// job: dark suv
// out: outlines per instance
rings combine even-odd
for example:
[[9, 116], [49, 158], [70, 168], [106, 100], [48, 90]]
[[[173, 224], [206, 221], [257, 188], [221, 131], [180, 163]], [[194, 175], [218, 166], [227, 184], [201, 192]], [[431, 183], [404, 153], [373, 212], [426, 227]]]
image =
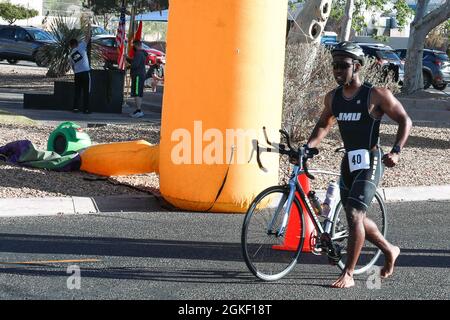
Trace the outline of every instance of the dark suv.
[[382, 44], [362, 43], [357, 44], [362, 48], [365, 55], [369, 57], [376, 58], [376, 62], [387, 71], [394, 71], [395, 76], [394, 80], [398, 82], [402, 83], [404, 79], [404, 67], [401, 61], [397, 55], [391, 47]]
[[[435, 89], [440, 90], [444, 90], [447, 86], [450, 81], [450, 65], [449, 58], [445, 52], [441, 51], [434, 50], [428, 49], [424, 49], [423, 54], [422, 67], [424, 83], [424, 89], [428, 89], [432, 85]], [[405, 62], [407, 49], [396, 49], [395, 51], [402, 61]]]
[[11, 64], [16, 64], [19, 60], [23, 60], [35, 62], [39, 66], [44, 66], [42, 62], [36, 60], [36, 54], [39, 48], [46, 44], [55, 42], [51, 34], [41, 29], [33, 27], [9, 26], [0, 26], [0, 59], [6, 59]]

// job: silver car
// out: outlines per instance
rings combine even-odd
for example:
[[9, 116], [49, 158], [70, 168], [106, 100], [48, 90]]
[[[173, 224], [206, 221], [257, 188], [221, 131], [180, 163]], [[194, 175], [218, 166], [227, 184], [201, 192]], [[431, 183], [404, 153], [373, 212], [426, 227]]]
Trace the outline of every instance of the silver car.
[[16, 64], [19, 60], [23, 60], [35, 62], [39, 66], [44, 66], [43, 63], [36, 59], [36, 54], [39, 48], [47, 44], [55, 42], [53, 36], [44, 30], [32, 27], [10, 26], [0, 26], [0, 59], [6, 59], [11, 64]]

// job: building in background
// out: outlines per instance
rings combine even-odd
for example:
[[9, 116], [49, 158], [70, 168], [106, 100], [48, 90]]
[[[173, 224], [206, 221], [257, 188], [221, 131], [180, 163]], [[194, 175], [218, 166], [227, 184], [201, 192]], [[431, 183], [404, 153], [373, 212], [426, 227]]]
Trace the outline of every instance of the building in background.
[[[34, 9], [38, 11], [39, 15], [31, 19], [17, 20], [14, 24], [25, 26], [46, 27], [51, 21], [53, 17], [59, 16], [74, 17], [74, 19], [79, 18], [83, 10], [82, 4], [82, 0], [9, 0], [10, 3], [23, 6], [30, 9]], [[6, 22], [0, 19], [0, 24], [8, 24]], [[0, 2], [6, 2], [6, 0], [0, 0]]]

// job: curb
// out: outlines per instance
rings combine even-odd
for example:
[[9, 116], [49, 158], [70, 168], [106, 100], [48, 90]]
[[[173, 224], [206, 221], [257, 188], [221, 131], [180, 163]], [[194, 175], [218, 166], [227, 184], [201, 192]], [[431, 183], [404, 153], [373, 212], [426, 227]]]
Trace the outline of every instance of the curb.
[[144, 196], [121, 196], [91, 197], [55, 197], [33, 198], [8, 198], [0, 199], [0, 218], [5, 217], [42, 216], [77, 215], [97, 214], [104, 212], [121, 212], [125, 211], [134, 212], [146, 212], [159, 207], [158, 199], [155, 196], [148, 195]]
[[450, 185], [443, 185], [441, 186], [433, 186], [411, 187], [402, 187], [382, 188], [382, 193], [380, 192], [383, 195], [386, 202], [413, 201], [446, 200], [450, 200]]
[[90, 198], [74, 197], [67, 198], [59, 197], [49, 197], [47, 198], [12, 198], [0, 199], [0, 206], [2, 209], [0, 213], [0, 217], [40, 216], [47, 216], [75, 214], [87, 214], [98, 213], [93, 203]]
[[[165, 210], [161, 205], [159, 198], [153, 195], [138, 195], [134, 196], [116, 196], [90, 197], [57, 197], [35, 198], [8, 198], [0, 199], [0, 217], [50, 216], [69, 215], [81, 215], [98, 214], [104, 212], [112, 213], [123, 212], [147, 212]], [[386, 202], [435, 201], [450, 200], [450, 185], [444, 185], [442, 186], [406, 187], [386, 188], [379, 188], [378, 191]], [[320, 190], [316, 193], [320, 199], [324, 199], [326, 190]]]

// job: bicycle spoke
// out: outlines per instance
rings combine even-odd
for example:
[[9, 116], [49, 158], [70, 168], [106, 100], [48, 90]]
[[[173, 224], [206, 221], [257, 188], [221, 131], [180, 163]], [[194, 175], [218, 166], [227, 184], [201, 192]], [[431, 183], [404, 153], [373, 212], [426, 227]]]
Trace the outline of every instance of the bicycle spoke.
[[[299, 251], [294, 251], [280, 250], [275, 247], [284, 246], [285, 236], [277, 236], [285, 213], [287, 198], [287, 189], [280, 187], [270, 188], [257, 197], [246, 217], [242, 236], [244, 257], [249, 268], [255, 275], [265, 280], [274, 280], [283, 276], [294, 266], [299, 253]], [[269, 233], [268, 227], [272, 228]], [[277, 210], [280, 211], [274, 216]]]

